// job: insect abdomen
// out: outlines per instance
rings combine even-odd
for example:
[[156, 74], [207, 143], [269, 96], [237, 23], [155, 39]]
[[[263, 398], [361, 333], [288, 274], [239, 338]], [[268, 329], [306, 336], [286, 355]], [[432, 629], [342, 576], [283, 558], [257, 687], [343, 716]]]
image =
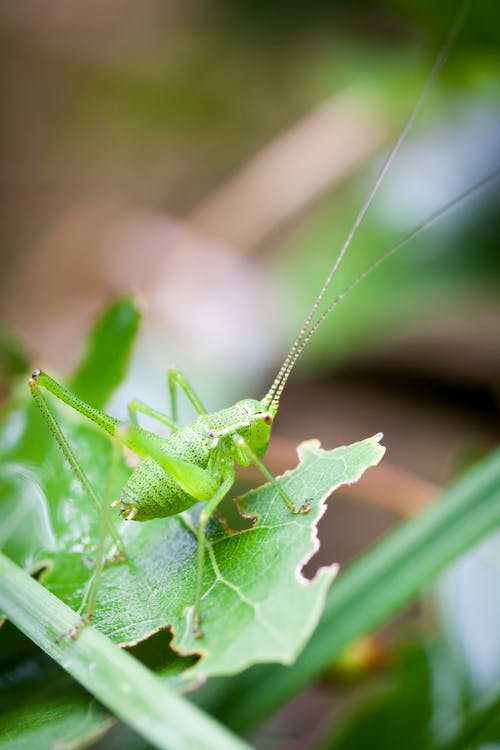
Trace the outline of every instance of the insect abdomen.
[[[144, 521], [178, 514], [195, 504], [197, 500], [183, 490], [171, 476], [152, 458], [146, 457], [132, 473], [119, 495], [122, 502], [122, 514], [126, 516], [131, 509], [137, 509], [133, 520]], [[166, 454], [195, 464], [201, 468], [206, 468], [209, 460], [209, 437], [204, 430], [200, 429], [198, 423], [194, 423], [170, 435], [164, 442], [162, 448]]]

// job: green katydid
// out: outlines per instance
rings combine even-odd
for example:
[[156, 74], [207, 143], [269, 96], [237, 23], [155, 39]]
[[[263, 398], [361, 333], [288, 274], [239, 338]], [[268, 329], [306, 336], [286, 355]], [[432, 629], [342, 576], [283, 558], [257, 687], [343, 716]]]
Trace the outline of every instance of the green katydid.
[[[234, 482], [235, 463], [243, 466], [256, 465], [292, 513], [306, 513], [309, 508], [309, 500], [301, 497], [298, 502], [288, 496], [260, 459], [267, 449], [274, 419], [278, 411], [281, 396], [294, 365], [317, 330], [347, 293], [387, 258], [459, 203], [484, 187], [500, 174], [497, 170], [441, 208], [378, 258], [322, 311], [320, 307], [336, 272], [362, 220], [417, 114], [426, 93], [447, 55], [456, 30], [450, 36], [435, 64], [402, 132], [390, 151], [368, 196], [361, 208], [328, 276], [305, 321], [266, 395], [261, 399], [245, 399], [230, 407], [214, 413], [208, 413], [193, 388], [179, 370], [172, 368], [168, 371], [168, 386], [171, 404], [170, 416], [136, 400], [129, 405], [129, 423], [121, 422], [84, 402], [45, 373], [34, 369], [29, 382], [34, 399], [68, 462], [99, 512], [103, 529], [107, 529], [114, 539], [118, 557], [125, 556], [125, 550], [114, 526], [81, 468], [42, 393], [42, 388], [96, 424], [111, 436], [116, 444], [132, 450], [142, 459], [113, 503], [127, 521], [142, 521], [179, 514], [199, 502], [205, 503], [200, 513], [197, 534], [197, 557], [193, 627], [195, 635], [202, 636], [202, 604], [206, 524]], [[74, 637], [92, 615], [99, 573], [104, 563], [104, 544], [101, 540], [94, 575], [85, 600], [85, 612], [80, 623], [71, 633]], [[184, 392], [198, 416], [196, 420], [184, 427], [179, 426], [177, 416], [177, 389]], [[171, 434], [165, 439], [139, 425], [138, 414], [146, 415], [171, 429]]]

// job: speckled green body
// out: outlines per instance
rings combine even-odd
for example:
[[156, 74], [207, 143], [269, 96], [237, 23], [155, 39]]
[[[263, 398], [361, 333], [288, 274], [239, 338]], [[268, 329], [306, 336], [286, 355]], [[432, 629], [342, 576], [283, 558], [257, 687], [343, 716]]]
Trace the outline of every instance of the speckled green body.
[[[268, 409], [262, 401], [245, 399], [230, 407], [220, 411], [200, 416], [193, 422], [173, 433], [161, 443], [161, 449], [166, 455], [175, 457], [194, 464], [203, 469], [213, 468], [214, 477], [219, 473], [215, 458], [218, 450], [241, 465], [249, 465], [249, 460], [236, 447], [232, 436], [240, 434], [256, 454], [260, 456], [266, 452], [271, 432], [271, 424], [264, 419], [258, 419], [259, 413], [269, 417]], [[189, 508], [198, 501], [182, 489], [176, 481], [152, 458], [146, 457], [133, 472], [119, 495], [127, 514], [133, 508], [137, 509], [134, 521], [145, 521], [161, 517], [175, 515]]]

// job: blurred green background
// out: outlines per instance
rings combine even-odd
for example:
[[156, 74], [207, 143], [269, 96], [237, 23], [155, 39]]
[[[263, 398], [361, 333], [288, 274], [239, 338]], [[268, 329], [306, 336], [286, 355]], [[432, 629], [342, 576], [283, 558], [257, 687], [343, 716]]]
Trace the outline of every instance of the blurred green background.
[[[1, 175], [1, 386], [4, 394], [12, 377], [36, 365], [64, 374], [76, 363], [86, 331], [100, 308], [123, 291], [134, 289], [144, 309], [144, 327], [128, 381], [110, 409], [122, 416], [132, 395], [162, 408], [166, 404], [165, 371], [171, 362], [183, 369], [211, 410], [242, 397], [263, 395], [322, 284], [387, 151], [403, 125], [454, 22], [457, 4], [448, 1], [310, 2], [103, 0], [80, 3], [5, 0], [0, 8]], [[500, 252], [498, 234], [500, 185], [497, 181], [388, 261], [339, 306], [304, 355], [282, 401], [268, 464], [277, 473], [293, 463], [294, 444], [315, 435], [327, 448], [383, 431], [388, 448], [386, 469], [337, 502], [323, 522], [321, 551], [313, 563], [349, 560], [401, 517], [420, 509], [457, 471], [498, 442]], [[454, 567], [432, 595], [382, 634], [383, 646], [364, 649], [355, 669], [344, 665], [255, 736], [258, 748], [309, 748], [327, 732], [327, 747], [374, 747], [411, 747], [408, 733], [391, 746], [382, 731], [390, 715], [419, 706], [418, 722], [445, 740], [473, 691], [486, 691], [500, 682], [500, 561], [497, 538]], [[334, 284], [338, 292], [375, 257], [439, 207], [500, 165], [500, 6], [479, 1], [470, 7], [461, 31], [413, 129], [353, 243]]]

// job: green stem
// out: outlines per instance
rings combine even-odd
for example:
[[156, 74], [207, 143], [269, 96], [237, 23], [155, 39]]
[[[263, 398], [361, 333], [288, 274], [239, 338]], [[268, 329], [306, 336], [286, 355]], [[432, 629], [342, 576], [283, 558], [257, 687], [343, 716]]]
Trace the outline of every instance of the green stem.
[[249, 750], [249, 746], [183, 698], [176, 695], [150, 671], [133, 657], [110, 642], [108, 638], [90, 626], [86, 627], [75, 641], [68, 637], [56, 642], [59, 635], [70, 630], [79, 622], [79, 616], [0, 552], [0, 610], [21, 630], [109, 709], [137, 731], [158, 749], [173, 750]]

